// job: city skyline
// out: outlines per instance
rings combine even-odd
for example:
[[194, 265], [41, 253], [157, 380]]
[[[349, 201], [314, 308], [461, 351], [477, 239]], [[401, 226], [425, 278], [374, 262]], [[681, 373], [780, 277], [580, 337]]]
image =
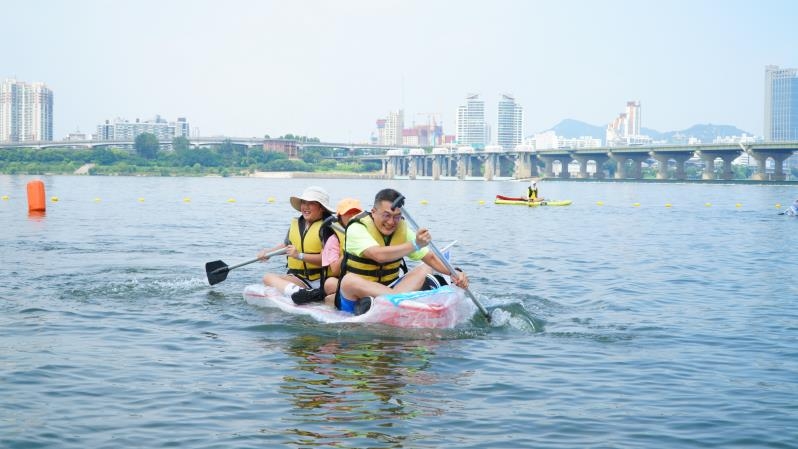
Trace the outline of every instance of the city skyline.
[[[0, 77], [45, 83], [56, 94], [54, 136], [57, 140], [74, 131], [90, 132], [107, 117], [188, 117], [202, 135], [264, 136], [292, 133], [336, 141], [367, 141], [374, 129], [374, 120], [389, 111], [403, 110], [408, 124], [417, 113], [438, 113], [446, 131], [455, 129], [455, 111], [467, 92], [481, 92], [488, 101], [484, 116], [494, 127], [497, 110], [495, 95], [509, 91], [524, 108], [525, 135], [545, 130], [568, 118], [603, 126], [609, 124], [627, 100], [634, 99], [646, 105], [642, 127], [660, 130], [681, 130], [698, 123], [730, 124], [756, 135], [764, 135], [764, 66], [798, 67], [792, 46], [798, 35], [792, 24], [798, 9], [792, 2], [773, 0], [758, 4], [707, 1], [652, 4], [618, 0], [600, 4], [583, 1], [545, 2], [426, 2], [310, 1], [293, 3], [232, 1], [221, 5], [211, 1], [158, 3], [148, 0], [135, 4], [118, 3], [112, 21], [99, 1], [80, 0], [64, 4], [37, 1], [6, 4], [3, 10], [16, 19], [0, 30], [0, 50], [4, 56]], [[386, 51], [400, 53], [404, 58], [385, 58]], [[158, 5], [159, 15], [149, 14]]]

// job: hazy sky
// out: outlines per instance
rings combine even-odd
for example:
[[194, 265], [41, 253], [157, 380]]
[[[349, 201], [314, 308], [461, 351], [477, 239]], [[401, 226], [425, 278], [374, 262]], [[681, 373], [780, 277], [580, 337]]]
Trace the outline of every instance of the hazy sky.
[[45, 82], [55, 93], [55, 138], [76, 130], [92, 133], [103, 120], [117, 118], [187, 117], [202, 135], [253, 136], [292, 134], [315, 136], [325, 141], [365, 141], [375, 129], [375, 120], [403, 107], [406, 125], [427, 123], [426, 113], [440, 113], [446, 133], [454, 134], [455, 111], [468, 93], [479, 93], [486, 101], [486, 118], [495, 126], [496, 106], [501, 93], [512, 93], [525, 110], [525, 135], [545, 130], [567, 117], [603, 126], [612, 121], [630, 99], [641, 101], [643, 126], [661, 131], [680, 130], [699, 123], [729, 124], [762, 136], [764, 65], [798, 66], [798, 2], [792, 0], [688, 1], [607, 0], [593, 1], [421, 0], [293, 1], [187, 0], [85, 1], [0, 0], [0, 78]]

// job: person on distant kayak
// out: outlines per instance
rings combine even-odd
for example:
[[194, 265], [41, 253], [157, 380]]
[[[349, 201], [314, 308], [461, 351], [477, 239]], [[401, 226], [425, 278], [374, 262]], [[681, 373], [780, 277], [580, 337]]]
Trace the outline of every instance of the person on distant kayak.
[[793, 216], [798, 216], [798, 199], [796, 199], [792, 205], [787, 210], [784, 215]]
[[293, 299], [295, 303], [305, 303], [311, 300], [323, 301], [324, 297], [320, 289], [323, 272], [322, 261], [322, 253], [325, 241], [322, 225], [325, 219], [332, 215], [333, 211], [329, 206], [329, 194], [321, 187], [311, 186], [306, 188], [300, 196], [290, 196], [290, 204], [302, 214], [292, 220], [284, 242], [272, 248], [264, 249], [258, 253], [258, 258], [264, 261], [268, 259], [267, 253], [282, 248], [287, 248], [287, 274], [266, 273], [263, 277], [263, 284], [277, 289]]
[[540, 201], [544, 199], [539, 197], [537, 182], [535, 179], [531, 179], [527, 191], [528, 201], [533, 202]]
[[[402, 218], [400, 209], [391, 209], [394, 202], [402, 195], [394, 189], [383, 189], [376, 194], [371, 211], [357, 216], [349, 224], [346, 229], [345, 252], [342, 278], [336, 296], [335, 305], [342, 310], [360, 315], [370, 308], [371, 297], [387, 294], [420, 290], [433, 270], [448, 275], [457, 286], [467, 289], [468, 281], [466, 274], [461, 271], [450, 273], [443, 262], [436, 257], [427, 247], [432, 238], [428, 229], [422, 228], [414, 233]], [[404, 265], [404, 257], [425, 262], [415, 267], [404, 275], [400, 277], [400, 270]]]

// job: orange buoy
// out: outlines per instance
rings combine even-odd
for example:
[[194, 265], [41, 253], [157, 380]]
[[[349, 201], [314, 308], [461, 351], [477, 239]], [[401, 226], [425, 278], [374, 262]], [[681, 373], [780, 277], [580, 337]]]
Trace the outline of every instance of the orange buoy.
[[42, 212], [46, 211], [45, 189], [43, 181], [39, 180], [34, 180], [27, 183], [27, 191], [29, 212]]

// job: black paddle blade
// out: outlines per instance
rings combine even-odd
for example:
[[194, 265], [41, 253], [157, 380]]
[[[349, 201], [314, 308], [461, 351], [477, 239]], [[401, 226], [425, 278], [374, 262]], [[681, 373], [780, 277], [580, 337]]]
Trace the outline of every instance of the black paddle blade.
[[206, 270], [208, 281], [210, 285], [214, 285], [221, 282], [225, 280], [230, 270], [229, 269], [227, 264], [220, 260], [219, 260], [206, 263]]

